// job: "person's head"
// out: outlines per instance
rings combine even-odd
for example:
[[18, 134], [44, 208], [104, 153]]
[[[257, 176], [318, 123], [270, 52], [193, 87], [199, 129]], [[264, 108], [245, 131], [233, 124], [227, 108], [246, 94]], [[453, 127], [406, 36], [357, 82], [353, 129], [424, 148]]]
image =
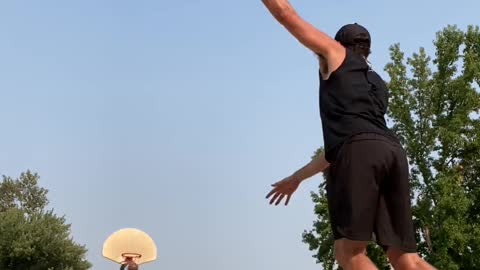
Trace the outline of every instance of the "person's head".
[[131, 261], [133, 262], [129, 262], [128, 265], [127, 269], [130, 270], [138, 270], [138, 266], [135, 262]]
[[364, 27], [356, 23], [352, 23], [354, 24], [349, 24], [345, 25], [337, 32], [335, 36], [335, 40], [342, 44], [345, 47], [350, 49], [366, 58], [368, 57], [370, 53], [371, 39], [369, 31]]

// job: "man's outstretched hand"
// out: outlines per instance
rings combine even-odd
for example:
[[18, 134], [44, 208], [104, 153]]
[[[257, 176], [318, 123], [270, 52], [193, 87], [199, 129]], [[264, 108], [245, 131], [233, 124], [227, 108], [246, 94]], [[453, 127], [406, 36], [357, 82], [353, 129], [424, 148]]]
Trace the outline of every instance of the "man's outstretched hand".
[[289, 205], [288, 204], [292, 195], [296, 190], [300, 184], [301, 180], [296, 179], [291, 176], [288, 177], [276, 183], [272, 184], [273, 189], [268, 193], [266, 197], [267, 199], [271, 197], [273, 194], [273, 196], [270, 201], [270, 204], [276, 203], [274, 204], [276, 205], [280, 204], [282, 200], [286, 197], [285, 205]]

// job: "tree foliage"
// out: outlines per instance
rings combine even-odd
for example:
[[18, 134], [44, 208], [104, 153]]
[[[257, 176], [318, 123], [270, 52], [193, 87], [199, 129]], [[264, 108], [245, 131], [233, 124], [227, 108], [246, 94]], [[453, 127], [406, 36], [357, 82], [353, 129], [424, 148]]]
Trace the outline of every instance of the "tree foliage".
[[[480, 263], [480, 219], [480, 98], [480, 32], [477, 26], [469, 26], [465, 32], [454, 26], [448, 26], [437, 33], [434, 41], [435, 53], [433, 60], [423, 48], [406, 59], [398, 43], [390, 47], [390, 62], [384, 67], [390, 78], [388, 83], [390, 94], [388, 117], [390, 125], [397, 134], [408, 153], [410, 166], [411, 195], [419, 254], [440, 269], [478, 269]], [[315, 213], [318, 218], [314, 223], [312, 229], [303, 233], [303, 241], [315, 252], [314, 257], [327, 269], [335, 269], [332, 245], [324, 188], [322, 184], [318, 193], [312, 193], [312, 199], [315, 204]], [[385, 257], [377, 246], [371, 244], [368, 248], [368, 256], [382, 269], [390, 269]]]
[[0, 270], [16, 270], [20, 269], [31, 270], [81, 270], [88, 269], [92, 266], [85, 258], [87, 250], [74, 242], [70, 236], [70, 225], [66, 223], [65, 218], [56, 216], [52, 210], [45, 210], [48, 203], [47, 195], [48, 191], [38, 185], [39, 176], [28, 171], [21, 174], [18, 179], [13, 179], [4, 175], [0, 187]]

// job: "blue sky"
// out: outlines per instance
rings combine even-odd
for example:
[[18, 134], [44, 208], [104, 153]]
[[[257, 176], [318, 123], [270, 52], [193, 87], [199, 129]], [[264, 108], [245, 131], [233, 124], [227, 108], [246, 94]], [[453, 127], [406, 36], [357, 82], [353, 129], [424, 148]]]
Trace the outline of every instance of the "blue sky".
[[[112, 232], [125, 227], [136, 227], [149, 233], [158, 245], [158, 260], [142, 269], [277, 269], [319, 269], [306, 245], [301, 242], [301, 232], [311, 228], [314, 217], [309, 192], [316, 189], [322, 178], [318, 176], [301, 186], [288, 207], [270, 207], [264, 198], [270, 184], [288, 175], [308, 161], [314, 150], [323, 144], [319, 117], [317, 65], [315, 58], [274, 21], [260, 1], [83, 1], [0, 1], [0, 120], [1, 125], [0, 156], [0, 174], [16, 177], [27, 168], [41, 175], [41, 185], [49, 190], [50, 206], [71, 223], [74, 240], [89, 248], [88, 258], [94, 265], [92, 269], [117, 269], [115, 265], [101, 257], [102, 243]], [[422, 46], [432, 55], [432, 41], [436, 32], [448, 24], [456, 24], [462, 28], [477, 22], [480, 5], [477, 1], [458, 0], [454, 3], [443, 1], [290, 1], [303, 17], [332, 36], [345, 23], [360, 22], [372, 32], [372, 62], [381, 75], [388, 60], [388, 47], [397, 41], [408, 54]]]

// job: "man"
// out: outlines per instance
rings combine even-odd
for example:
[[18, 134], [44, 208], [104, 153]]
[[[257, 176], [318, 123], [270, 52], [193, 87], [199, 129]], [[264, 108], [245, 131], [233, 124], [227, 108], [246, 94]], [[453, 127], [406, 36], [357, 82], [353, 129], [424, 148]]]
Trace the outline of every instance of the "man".
[[417, 255], [409, 194], [408, 165], [406, 154], [393, 133], [387, 128], [385, 118], [388, 101], [387, 87], [381, 77], [368, 66], [367, 58], [370, 53], [370, 34], [365, 28], [357, 24], [346, 25], [339, 30], [334, 39], [314, 27], [300, 17], [286, 0], [261, 0], [270, 12], [298, 41], [318, 55], [320, 62], [320, 110], [325, 147], [325, 154], [317, 158], [290, 176], [272, 185], [274, 189], [266, 196], [277, 205], [285, 198], [287, 205], [292, 195], [302, 181], [329, 168], [326, 188], [329, 207], [330, 220], [335, 240], [335, 257], [342, 269], [377, 269], [366, 255], [366, 246], [374, 234], [377, 243], [383, 247], [394, 269], [435, 269]]
[[120, 268], [120, 270], [138, 270], [138, 265], [131, 259], [133, 258], [128, 257], [122, 264]]

